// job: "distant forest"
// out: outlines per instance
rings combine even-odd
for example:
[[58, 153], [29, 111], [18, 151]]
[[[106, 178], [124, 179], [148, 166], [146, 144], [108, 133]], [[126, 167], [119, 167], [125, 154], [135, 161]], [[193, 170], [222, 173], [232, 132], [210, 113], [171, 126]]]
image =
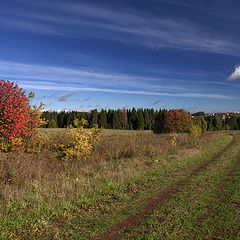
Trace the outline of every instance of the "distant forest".
[[[156, 124], [160, 125], [164, 118], [164, 114], [168, 111], [164, 109], [157, 110], [151, 109], [134, 109], [112, 110], [101, 110], [99, 113], [96, 109], [89, 112], [81, 112], [75, 111], [67, 112], [63, 111], [59, 112], [49, 112], [47, 111], [43, 112], [41, 118], [46, 119], [48, 123], [42, 127], [49, 128], [65, 128], [70, 125], [74, 126], [73, 121], [77, 119], [81, 120], [83, 117], [88, 123], [88, 127], [90, 128], [94, 126], [94, 124], [98, 124], [98, 126], [107, 129], [112, 129], [135, 130], [153, 130]], [[240, 130], [240, 115], [233, 113], [228, 114], [226, 113], [206, 114], [203, 112], [199, 112], [192, 115], [194, 120], [199, 120], [199, 118], [206, 121], [207, 125], [207, 130], [213, 131], [218, 130]]]

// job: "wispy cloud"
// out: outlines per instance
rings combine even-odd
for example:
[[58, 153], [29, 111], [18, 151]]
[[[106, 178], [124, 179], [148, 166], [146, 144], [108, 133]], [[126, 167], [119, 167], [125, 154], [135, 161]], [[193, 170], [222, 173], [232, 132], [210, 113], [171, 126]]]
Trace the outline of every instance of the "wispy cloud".
[[0, 18], [2, 24], [9, 29], [9, 28], [13, 28], [22, 30], [30, 32], [37, 34], [41, 34], [57, 36], [63, 36], [66, 35], [53, 26], [49, 26], [49, 24], [45, 24], [40, 22], [31, 22], [26, 20], [20, 19], [17, 20], [4, 18]]
[[157, 49], [164, 48], [176, 48], [188, 50], [224, 54], [239, 55], [240, 47], [237, 40], [225, 35], [221, 35], [212, 29], [186, 20], [165, 18], [149, 14], [144, 14], [140, 11], [132, 9], [119, 9], [102, 7], [95, 5], [80, 3], [73, 3], [67, 2], [59, 4], [47, 1], [43, 1], [32, 4], [37, 6], [36, 10], [31, 13], [23, 8], [16, 12], [12, 13], [12, 18], [0, 18], [7, 25], [24, 30], [41, 34], [50, 34], [61, 35], [76, 38], [90, 37], [99, 38], [121, 42], [127, 44], [131, 43], [145, 46], [145, 47]]
[[160, 96], [177, 97], [198, 98], [205, 98], [222, 99], [226, 99], [230, 100], [231, 99], [236, 99], [234, 98], [235, 97], [218, 94], [214, 94], [196, 93], [192, 93], [188, 92], [184, 93], [173, 93], [163, 92], [143, 91], [145, 90], [140, 91], [136, 91], [124, 89], [117, 89], [101, 88], [81, 87], [67, 86], [63, 86], [55, 85], [51, 83], [40, 86], [38, 85], [33, 85], [37, 83], [35, 82], [34, 81], [32, 85], [22, 83], [21, 86], [27, 89], [32, 89], [53, 90], [57, 90], [61, 91], [65, 90], [72, 91], [78, 91], [99, 92], [111, 93], [122, 94], [143, 95]]
[[33, 98], [36, 100], [44, 100], [52, 98], [55, 98], [57, 94], [57, 92], [51, 94], [50, 95], [46, 94], [38, 96], [39, 97]]
[[227, 78], [228, 81], [240, 79], [240, 66], [238, 66], [234, 69], [236, 70]]
[[106, 87], [112, 87], [116, 86], [124, 88], [142, 88], [152, 90], [160, 90], [179, 91], [188, 90], [181, 86], [176, 86], [176, 84], [160, 84], [161, 80], [166, 80], [166, 78], [156, 77], [156, 78], [139, 75], [135, 75], [119, 73], [106, 72], [99, 72], [93, 69], [76, 69], [63, 67], [49, 66], [40, 65], [32, 64], [25, 64], [7, 61], [0, 60], [0, 78], [13, 80], [18, 79], [24, 79], [27, 83], [28, 79], [30, 80], [36, 80], [40, 82], [38, 83], [44, 85], [46, 81], [49, 82], [63, 84], [67, 82], [71, 82], [71, 84], [75, 84], [85, 86], [93, 86], [100, 85]]
[[61, 102], [66, 101], [70, 98], [68, 97], [70, 97], [74, 94], [70, 93], [65, 93], [61, 94], [58, 100]]
[[[77, 91], [88, 91], [103, 92], [125, 94], [133, 94], [159, 96], [180, 97], [203, 98], [228, 99], [233, 99], [233, 97], [212, 93], [200, 93], [199, 91], [195, 94], [196, 88], [195, 86], [195, 91], [180, 86], [176, 86], [176, 81], [174, 82], [175, 86], [171, 85], [162, 85], [158, 83], [161, 82], [161, 78], [155, 78], [138, 75], [130, 75], [118, 73], [107, 73], [97, 72], [91, 69], [87, 69], [79, 70], [68, 68], [52, 66], [48, 66], [18, 63], [0, 60], [0, 78], [6, 79], [12, 81], [17, 79], [22, 87], [29, 89], [37, 89], [57, 91], [66, 91], [70, 92]], [[65, 101], [70, 97], [70, 93], [69, 93], [58, 100]]]

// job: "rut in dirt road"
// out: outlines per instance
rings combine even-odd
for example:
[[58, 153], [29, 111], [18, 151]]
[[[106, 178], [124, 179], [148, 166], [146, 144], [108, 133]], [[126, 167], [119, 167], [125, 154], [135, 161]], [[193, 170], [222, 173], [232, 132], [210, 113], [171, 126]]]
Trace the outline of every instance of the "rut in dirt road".
[[[231, 177], [235, 176], [239, 176], [240, 175], [235, 173], [240, 169], [240, 152], [238, 152], [237, 159], [237, 160], [231, 168], [224, 177], [221, 178], [220, 182], [217, 186], [217, 188], [215, 192], [214, 193], [214, 199], [208, 202], [207, 207], [208, 205], [208, 212], [202, 215], [198, 218], [197, 217], [196, 222], [200, 223], [204, 221], [204, 219], [209, 218], [210, 215], [213, 222], [215, 217], [217, 213], [215, 207], [216, 201], [224, 197], [221, 195], [223, 194], [222, 190], [230, 183], [232, 182]], [[236, 233], [239, 232], [240, 228], [240, 223], [239, 226], [235, 229]], [[216, 229], [215, 233], [216, 232], [221, 232], [224, 230], [222, 229]]]
[[145, 207], [136, 210], [136, 215], [132, 216], [130, 216], [121, 221], [122, 222], [117, 223], [108, 229], [102, 234], [101, 234], [94, 238], [91, 239], [94, 240], [117, 240], [121, 239], [121, 233], [118, 232], [123, 229], [127, 230], [131, 230], [134, 228], [141, 222], [145, 219], [146, 214], [153, 212], [156, 209], [166, 200], [170, 200], [173, 196], [178, 190], [180, 186], [187, 183], [190, 179], [192, 177], [196, 174], [205, 169], [210, 163], [214, 161], [219, 157], [229, 148], [235, 143], [235, 138], [236, 137], [232, 136], [232, 140], [224, 147], [218, 152], [212, 156], [209, 160], [199, 165], [191, 171], [189, 175], [185, 177], [181, 180], [173, 184], [173, 185], [157, 194], [156, 198], [147, 200], [146, 203]]

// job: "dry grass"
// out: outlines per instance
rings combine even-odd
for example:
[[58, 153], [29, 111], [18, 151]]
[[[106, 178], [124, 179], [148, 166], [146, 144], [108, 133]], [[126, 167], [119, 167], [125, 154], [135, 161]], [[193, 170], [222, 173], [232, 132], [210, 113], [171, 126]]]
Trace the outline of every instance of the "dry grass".
[[[77, 205], [84, 209], [86, 204], [89, 207], [99, 201], [105, 201], [110, 198], [111, 199], [124, 197], [124, 183], [149, 171], [157, 167], [163, 166], [168, 166], [170, 162], [175, 161], [176, 162], [183, 157], [198, 154], [204, 148], [218, 139], [218, 134], [214, 133], [207, 133], [198, 138], [194, 138], [186, 134], [180, 134], [177, 138], [177, 146], [172, 146], [170, 142], [172, 137], [169, 135], [156, 135], [150, 132], [137, 132], [137, 134], [129, 131], [123, 134], [117, 133], [110, 134], [109, 132], [102, 135], [102, 140], [95, 148], [91, 156], [85, 161], [78, 160], [67, 163], [60, 160], [54, 152], [46, 144], [40, 153], [35, 154], [19, 153], [0, 154], [0, 217], [9, 219], [6, 222], [15, 220], [13, 204], [14, 203], [18, 213], [16, 226], [20, 226], [21, 230], [15, 230], [15, 236], [21, 236], [27, 227], [29, 233], [26, 238], [23, 237], [18, 239], [29, 239], [29, 236], [36, 230], [23, 223], [19, 223], [19, 219], [26, 217], [28, 222], [43, 215], [42, 211], [49, 213], [56, 210], [55, 216], [56, 220], [51, 221], [58, 221], [58, 210], [64, 214], [65, 209], [76, 208], [73, 206]], [[9, 233], [10, 229], [19, 229], [16, 227], [6, 227], [5, 232]], [[8, 226], [7, 225], [0, 221], [0, 226]], [[31, 213], [36, 215], [27, 217]], [[50, 139], [57, 139], [55, 136]]]
[[100, 144], [96, 146], [94, 152], [87, 161], [78, 161], [70, 163], [65, 163], [58, 159], [54, 153], [46, 147], [41, 153], [36, 154], [14, 153], [0, 155], [0, 176], [1, 182], [0, 186], [3, 198], [25, 196], [35, 190], [42, 193], [56, 191], [57, 185], [61, 186], [58, 192], [63, 196], [76, 191], [74, 186], [77, 181], [79, 188], [78, 193], [89, 191], [96, 188], [96, 185], [99, 180], [106, 181], [122, 181], [148, 170], [157, 164], [166, 162], [173, 158], [193, 155], [200, 152], [198, 142], [205, 143], [212, 141], [216, 136], [212, 134], [205, 134], [200, 138], [196, 139], [186, 134], [179, 135], [177, 139], [177, 147], [171, 146], [170, 141], [171, 135], [158, 135], [148, 132], [146, 133], [142, 132], [137, 134], [132, 133], [118, 134], [103, 134]]

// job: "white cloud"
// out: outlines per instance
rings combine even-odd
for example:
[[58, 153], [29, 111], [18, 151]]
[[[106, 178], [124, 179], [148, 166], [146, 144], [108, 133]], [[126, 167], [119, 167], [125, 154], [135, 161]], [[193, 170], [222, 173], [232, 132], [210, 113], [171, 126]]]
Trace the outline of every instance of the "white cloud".
[[72, 84], [76, 84], [85, 86], [87, 82], [87, 86], [93, 86], [100, 85], [106, 87], [112, 87], [116, 86], [124, 88], [137, 88], [135, 87], [151, 90], [157, 90], [161, 91], [164, 90], [179, 91], [186, 90], [184, 87], [171, 84], [165, 85], [158, 82], [167, 78], [158, 78], [148, 77], [140, 75], [133, 75], [120, 73], [104, 72], [100, 72], [96, 70], [88, 68], [89, 69], [76, 69], [63, 67], [49, 66], [40, 65], [32, 64], [25, 64], [14, 62], [8, 61], [4, 61], [0, 59], [0, 77], [7, 80], [24, 79], [26, 83], [28, 79], [33, 80], [37, 80], [39, 84], [44, 85], [45, 81], [62, 84], [68, 82]]
[[143, 46], [156, 49], [165, 48], [174, 48], [205, 52], [224, 54], [239, 55], [240, 48], [238, 40], [222, 34], [219, 34], [209, 27], [205, 27], [186, 20], [165, 18], [148, 14], [128, 8], [128, 12], [122, 9], [105, 8], [88, 4], [78, 3], [72, 3], [68, 2], [63, 4], [57, 4], [47, 1], [35, 2], [38, 12], [30, 12], [23, 8], [16, 12], [11, 12], [14, 16], [0, 19], [4, 24], [27, 31], [33, 32], [41, 34], [60, 35], [67, 37], [80, 38], [87, 37], [98, 38], [116, 41], [129, 44], [145, 45]]
[[[219, 94], [203, 93], [193, 93], [198, 90], [187, 89], [181, 86], [164, 85], [160, 85], [161, 78], [155, 78], [138, 75], [132, 75], [117, 73], [98, 72], [91, 69], [85, 69], [79, 70], [68, 68], [52, 66], [48, 66], [29, 64], [25, 64], [0, 60], [0, 78], [12, 81], [17, 80], [20, 86], [24, 88], [31, 89], [51, 90], [58, 91], [88, 91], [103, 92], [125, 94], [133, 94], [146, 95], [159, 96], [180, 97], [201, 98], [230, 99], [234, 99], [234, 97]], [[65, 93], [61, 98], [60, 96], [59, 101], [66, 101], [71, 95], [71, 93]], [[176, 83], [178, 79], [168, 79]], [[114, 89], [117, 85], [118, 89]]]
[[227, 78], [228, 81], [240, 79], [240, 66], [238, 66], [234, 69], [236, 70]]
[[74, 94], [70, 93], [64, 93], [60, 95], [59, 100], [60, 102], [67, 101], [69, 97], [70, 97]]
[[55, 85], [51, 83], [40, 86], [35, 82], [34, 81], [31, 85], [22, 83], [20, 86], [27, 89], [37, 89], [46, 90], [73, 91], [78, 91], [99, 92], [111, 93], [122, 94], [143, 95], [159, 96], [176, 97], [201, 98], [205, 98], [220, 99], [236, 99], [233, 97], [228, 96], [224, 95], [216, 94], [194, 93], [188, 93], [190, 92], [182, 93], [178, 93], [160, 92], [146, 91], [144, 90], [140, 91], [136, 91], [124, 89], [117, 89], [101, 88], [83, 87], [67, 86], [63, 86]]

